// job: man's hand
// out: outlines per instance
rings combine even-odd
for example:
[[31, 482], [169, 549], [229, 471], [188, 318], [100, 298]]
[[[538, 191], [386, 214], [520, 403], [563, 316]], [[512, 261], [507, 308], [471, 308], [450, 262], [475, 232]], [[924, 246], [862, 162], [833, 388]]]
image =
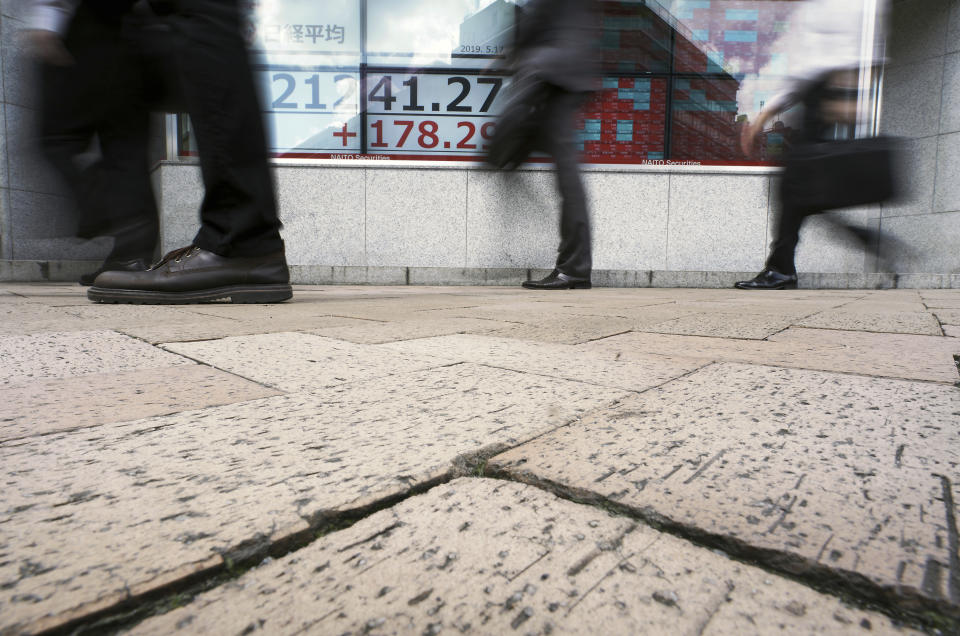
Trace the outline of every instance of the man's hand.
[[741, 133], [741, 149], [746, 157], [754, 156], [757, 140], [775, 113], [764, 108], [758, 115], [754, 122], [745, 124]]
[[756, 142], [759, 135], [762, 130], [756, 125], [760, 122], [755, 122], [753, 123], [746, 123], [742, 129], [740, 142], [741, 150], [745, 156], [750, 157], [754, 154]]
[[74, 64], [74, 59], [67, 50], [59, 34], [53, 31], [38, 29], [28, 29], [20, 32], [20, 37], [24, 47], [28, 54], [45, 63], [56, 66], [70, 66]]

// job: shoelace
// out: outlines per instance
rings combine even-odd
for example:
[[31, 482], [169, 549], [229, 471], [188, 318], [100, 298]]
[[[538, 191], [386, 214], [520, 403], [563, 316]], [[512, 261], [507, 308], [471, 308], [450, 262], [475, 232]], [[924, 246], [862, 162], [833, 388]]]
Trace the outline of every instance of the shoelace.
[[157, 262], [150, 266], [149, 271], [155, 270], [172, 260], [179, 263], [184, 257], [188, 257], [193, 250], [200, 249], [193, 245], [189, 245], [182, 248], [179, 248], [169, 252], [165, 255]]

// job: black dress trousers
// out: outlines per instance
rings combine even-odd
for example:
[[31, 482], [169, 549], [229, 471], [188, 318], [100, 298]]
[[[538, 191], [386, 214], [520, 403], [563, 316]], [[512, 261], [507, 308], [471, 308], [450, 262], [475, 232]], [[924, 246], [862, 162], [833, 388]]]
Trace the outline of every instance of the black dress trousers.
[[270, 173], [262, 114], [246, 48], [241, 33], [241, 18], [238, 0], [178, 0], [175, 11], [167, 19], [181, 41], [173, 53], [183, 96], [197, 138], [205, 195], [201, 208], [201, 228], [193, 241], [196, 246], [224, 256], [257, 256], [271, 254], [283, 249], [273, 184]]

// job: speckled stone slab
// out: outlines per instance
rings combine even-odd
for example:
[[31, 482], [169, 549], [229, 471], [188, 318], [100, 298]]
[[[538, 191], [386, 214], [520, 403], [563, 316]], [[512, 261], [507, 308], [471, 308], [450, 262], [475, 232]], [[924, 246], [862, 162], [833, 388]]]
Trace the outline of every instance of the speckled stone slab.
[[443, 337], [429, 338], [385, 345], [391, 350], [415, 356], [425, 356], [461, 362], [471, 362], [502, 368], [634, 391], [642, 391], [690, 372], [704, 365], [705, 361], [683, 358], [652, 355], [634, 357], [629, 360], [619, 361], [614, 356], [569, 345], [519, 341], [515, 339], [478, 335], [453, 335]]
[[732, 314], [699, 313], [652, 325], [638, 330], [670, 334], [730, 338], [753, 339], [760, 340], [789, 327], [792, 322], [791, 318], [768, 314]]
[[400, 355], [371, 345], [361, 345], [311, 334], [287, 332], [233, 337], [212, 341], [172, 343], [164, 345], [166, 349], [255, 381], [289, 392], [315, 391], [347, 382], [372, 379], [439, 366], [447, 362], [421, 357]]
[[361, 344], [375, 344], [462, 333], [485, 333], [508, 327], [508, 323], [492, 320], [469, 318], [453, 318], [437, 319], [426, 318], [389, 322], [379, 322], [365, 321], [361, 324], [338, 326], [308, 331], [319, 335]]
[[864, 580], [907, 607], [918, 597], [960, 616], [960, 591], [956, 558], [956, 485], [960, 479], [960, 388], [929, 383], [879, 379], [801, 370], [718, 363], [491, 459], [487, 469], [523, 480], [561, 484], [581, 494], [587, 492], [724, 541], [747, 553], [760, 549], [776, 554], [765, 558], [786, 570], [821, 577], [828, 574], [858, 588]]
[[792, 328], [770, 337], [769, 341], [756, 341], [644, 333], [631, 333], [581, 345], [585, 348], [601, 350], [625, 360], [634, 356], [652, 353], [669, 356], [680, 354], [684, 356], [709, 360], [751, 363], [852, 373], [874, 376], [926, 380], [953, 384], [958, 378], [953, 358], [958, 347], [954, 340], [940, 337]]
[[138, 369], [153, 369], [175, 365], [194, 364], [190, 360], [151, 346], [141, 341], [110, 331], [78, 331], [67, 333], [47, 333], [0, 336], [0, 360], [4, 361], [0, 369], [0, 386], [9, 384], [41, 379], [69, 377], [91, 374], [115, 372], [120, 373]]
[[477, 479], [459, 479], [371, 516], [347, 530], [329, 535], [300, 551], [250, 571], [236, 581], [199, 596], [191, 604], [133, 627], [132, 634], [214, 633], [421, 634], [463, 633], [494, 634], [703, 634], [708, 635], [792, 633], [867, 634], [915, 633], [895, 627], [885, 615], [846, 607], [836, 599], [621, 518], [610, 517], [599, 510], [557, 499], [549, 493], [519, 484]]
[[276, 391], [224, 372], [200, 365], [191, 364], [155, 369], [79, 376], [62, 379], [37, 380], [11, 385], [0, 386], [0, 403], [6, 405], [0, 418], [0, 442], [31, 436], [144, 418], [206, 407], [240, 402], [277, 395]]
[[516, 445], [626, 397], [627, 392], [475, 365], [464, 364], [330, 388], [318, 395], [288, 395], [32, 439], [0, 445], [0, 464], [4, 465], [0, 517], [0, 593], [0, 630], [33, 632], [56, 625], [223, 563], [223, 553], [235, 558], [245, 550], [264, 547], [315, 527], [334, 511], [355, 510], [461, 470], [473, 470], [466, 458]]
[[886, 333], [899, 333], [925, 335], [942, 335], [940, 324], [932, 314], [925, 312], [888, 312], [872, 313], [848, 311], [844, 308], [820, 313], [795, 322], [796, 326], [813, 328]]
[[945, 325], [942, 327], [946, 336], [955, 337], [960, 337], [960, 326]]

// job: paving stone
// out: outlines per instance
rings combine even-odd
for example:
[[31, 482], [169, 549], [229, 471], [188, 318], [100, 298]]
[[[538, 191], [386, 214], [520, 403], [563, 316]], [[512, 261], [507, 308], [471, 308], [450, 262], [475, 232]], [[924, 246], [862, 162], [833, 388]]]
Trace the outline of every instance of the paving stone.
[[960, 326], [960, 310], [936, 310], [934, 313], [941, 324], [947, 325]]
[[793, 320], [781, 316], [765, 314], [728, 314], [700, 313], [686, 316], [673, 320], [638, 329], [660, 333], [714, 337], [751, 339], [760, 340], [768, 337], [789, 327]]
[[943, 325], [943, 329], [946, 336], [955, 337], [960, 337], [960, 326]]
[[801, 327], [885, 333], [898, 333], [942, 336], [940, 325], [934, 316], [926, 312], [893, 312], [869, 313], [848, 311], [845, 309], [823, 312], [793, 323]]
[[164, 345], [166, 349], [255, 381], [289, 392], [313, 391], [349, 382], [372, 379], [439, 366], [447, 362], [422, 357], [400, 356], [374, 346], [356, 344], [310, 334], [288, 332], [232, 337], [212, 341], [172, 343]]
[[4, 282], [3, 286], [6, 291], [24, 297], [47, 297], [56, 295], [61, 296], [85, 297], [86, 288], [74, 283], [59, 283], [55, 282], [43, 283], [28, 283]]
[[366, 321], [362, 324], [353, 324], [308, 331], [310, 333], [360, 344], [376, 344], [460, 333], [484, 333], [507, 327], [507, 323], [493, 320], [469, 318], [428, 319], [406, 320], [395, 322], [378, 322]]
[[53, 296], [50, 300], [22, 299], [21, 303], [0, 305], [0, 334], [24, 334], [48, 332], [88, 331], [93, 324], [98, 329], [112, 329], [120, 327], [140, 325], [174, 324], [197, 317], [187, 310], [173, 307], [130, 305], [93, 305], [85, 298], [77, 300], [75, 304], [65, 304], [61, 296]]
[[321, 301], [315, 304], [325, 315], [384, 321], [397, 320], [401, 317], [418, 316], [424, 312], [444, 310], [460, 310], [475, 307], [482, 303], [482, 298], [464, 297], [456, 295], [418, 295], [406, 294], [391, 298], [372, 297], [367, 299]]
[[422, 356], [458, 362], [468, 362], [633, 391], [642, 391], [700, 368], [705, 362], [686, 358], [651, 355], [620, 361], [602, 352], [591, 352], [575, 346], [540, 342], [534, 343], [483, 335], [468, 335], [464, 334], [422, 339], [389, 344], [384, 347], [413, 356]]
[[772, 299], [768, 296], [748, 295], [741, 296], [739, 302], [735, 299], [711, 301], [680, 301], [677, 305], [691, 313], [727, 314], [767, 314], [797, 319], [843, 305], [847, 299], [838, 299], [821, 301], [801, 300], [791, 300], [783, 301]]
[[581, 345], [588, 349], [602, 350], [628, 361], [633, 356], [653, 353], [668, 356], [676, 355], [707, 360], [751, 363], [852, 373], [864, 375], [955, 383], [958, 378], [953, 356], [959, 354], [958, 345], [952, 340], [941, 337], [792, 328], [762, 341], [740, 340], [644, 333], [631, 333]]
[[867, 581], [907, 608], [918, 598], [960, 617], [960, 589], [957, 585], [954, 488], [960, 477], [960, 391], [956, 387], [790, 369], [720, 363], [650, 391], [490, 460], [489, 469], [515, 478], [562, 485], [582, 494], [587, 491], [670, 523], [709, 535], [746, 553], [760, 549], [774, 552], [765, 559], [792, 573], [837, 577], [855, 590]]
[[932, 298], [925, 301], [925, 305], [931, 310], [944, 309], [953, 309], [960, 310], [960, 297], [953, 299], [940, 299]]
[[[339, 303], [333, 302], [326, 302], [323, 295], [319, 295], [311, 299], [294, 297], [297, 301], [263, 305], [247, 305], [222, 303], [192, 306], [191, 313], [209, 317], [229, 318], [234, 320], [267, 322], [303, 318], [314, 318], [322, 316], [330, 316], [329, 308]], [[364, 306], [374, 303], [380, 304], [390, 302], [389, 297], [385, 301], [375, 297], [372, 301], [369, 297], [343, 301], [351, 305]], [[395, 302], [399, 304], [405, 301], [401, 298], [397, 298]]]
[[883, 634], [917, 633], [897, 627], [886, 616], [845, 606], [838, 600], [623, 518], [611, 517], [597, 509], [560, 500], [547, 492], [519, 484], [477, 479], [459, 479], [369, 517], [345, 531], [334, 533], [291, 555], [253, 569], [238, 580], [201, 595], [190, 604], [135, 626], [131, 634], [217, 633], [430, 634], [450, 633], [523, 634], [692, 634], [778, 633]]
[[86, 375], [62, 379], [38, 380], [0, 386], [0, 402], [7, 405], [0, 420], [0, 442], [26, 437], [132, 420], [278, 395], [275, 391], [227, 373], [199, 365], [178, 365], [173, 367], [116, 373]]
[[29, 302], [24, 302], [21, 298], [20, 302], [0, 304], [0, 335], [28, 334], [49, 331], [90, 330], [90, 323], [69, 314], [64, 308], [52, 307], [44, 304]]
[[273, 319], [261, 320], [245, 320], [208, 316], [196, 316], [180, 321], [155, 322], [150, 324], [116, 327], [117, 331], [145, 340], [154, 344], [208, 340], [214, 340], [234, 336], [256, 335], [274, 332], [305, 331], [320, 328], [354, 325], [370, 325], [371, 321], [358, 319], [328, 316], [281, 316]]
[[556, 317], [555, 313], [552, 318], [542, 320], [535, 324], [520, 324], [492, 332], [492, 336], [552, 343], [577, 344], [608, 337], [631, 330], [635, 325], [635, 320], [628, 318], [581, 316]]
[[139, 369], [152, 369], [195, 363], [180, 356], [158, 349], [138, 340], [110, 331], [79, 331], [67, 333], [47, 333], [24, 335], [8, 335], [0, 337], [0, 358], [5, 362], [0, 369], [0, 386], [32, 380], [70, 377], [101, 373], [119, 373]]
[[894, 313], [927, 312], [926, 306], [921, 301], [903, 301], [877, 300], [871, 297], [865, 299], [844, 304], [836, 309], [849, 312], [864, 313]]
[[0, 445], [4, 495], [0, 517], [0, 563], [0, 632], [33, 632], [60, 625], [65, 621], [223, 563], [221, 555], [269, 544], [309, 530], [335, 511], [356, 510], [466, 468], [464, 456], [518, 444], [568, 423], [590, 410], [613, 404], [629, 394], [623, 391], [466, 364], [330, 388], [321, 395], [287, 395], [143, 420], [132, 423], [58, 434]]

